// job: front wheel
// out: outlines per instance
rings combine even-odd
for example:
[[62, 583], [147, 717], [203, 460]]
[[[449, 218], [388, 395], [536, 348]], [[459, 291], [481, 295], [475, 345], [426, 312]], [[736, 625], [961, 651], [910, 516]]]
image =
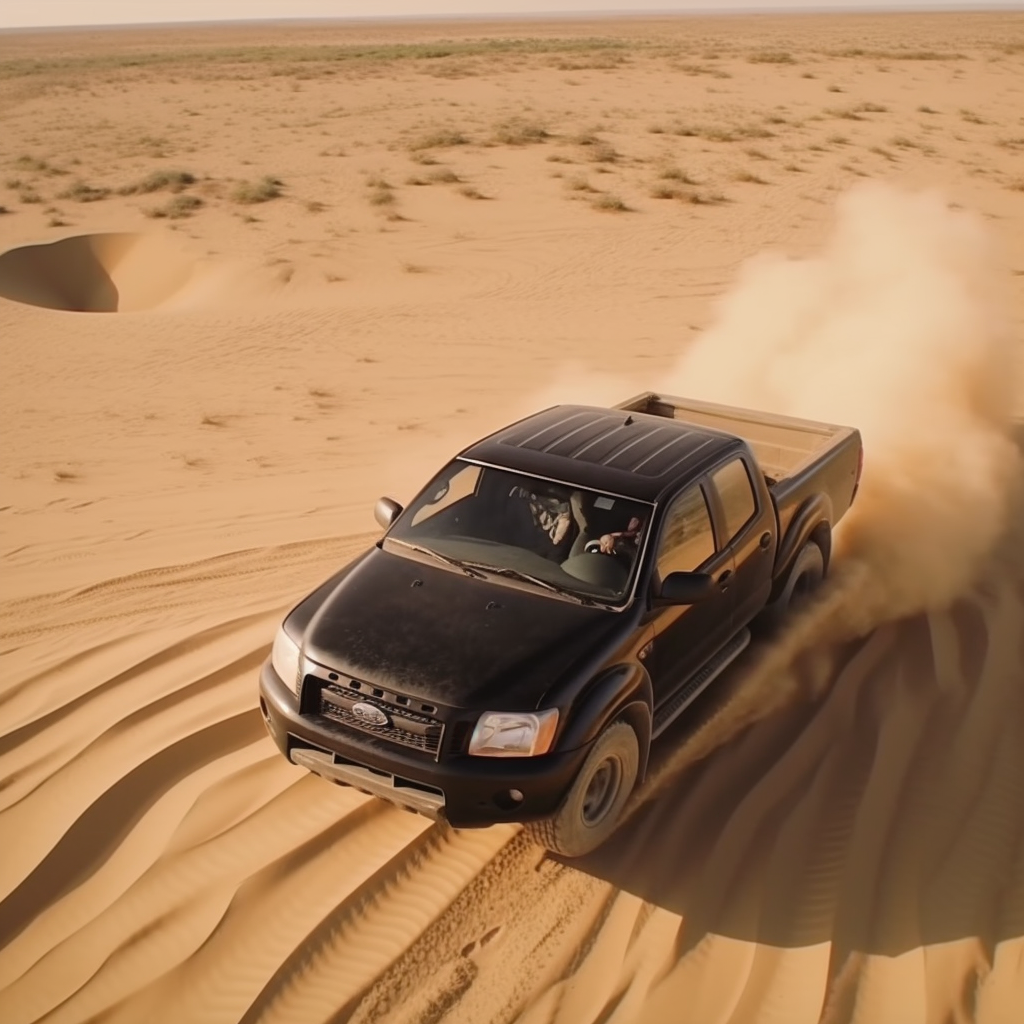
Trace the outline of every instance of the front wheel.
[[619, 721], [612, 724], [596, 741], [559, 810], [550, 818], [527, 824], [526, 829], [532, 840], [550, 851], [566, 857], [579, 857], [591, 852], [604, 842], [616, 828], [622, 810], [635, 785], [639, 764], [639, 746], [635, 731], [625, 722]]

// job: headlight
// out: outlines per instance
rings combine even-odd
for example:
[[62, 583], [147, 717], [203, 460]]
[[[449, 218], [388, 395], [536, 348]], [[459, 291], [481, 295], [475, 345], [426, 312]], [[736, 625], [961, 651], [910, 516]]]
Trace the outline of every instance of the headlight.
[[471, 755], [501, 757], [522, 757], [543, 754], [550, 750], [558, 720], [558, 709], [550, 709], [545, 711], [520, 713], [492, 712], [483, 714], [478, 721], [470, 740], [468, 751]]
[[299, 645], [288, 636], [282, 625], [278, 629], [273, 645], [271, 659], [273, 668], [281, 679], [296, 692], [298, 691], [299, 675], [300, 651]]

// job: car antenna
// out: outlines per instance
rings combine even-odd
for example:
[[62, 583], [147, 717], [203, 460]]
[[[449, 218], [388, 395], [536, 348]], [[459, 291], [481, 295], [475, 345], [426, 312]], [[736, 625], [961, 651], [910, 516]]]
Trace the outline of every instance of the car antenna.
[[631, 414], [629, 414], [624, 422], [623, 426], [628, 426], [633, 424], [634, 420]]

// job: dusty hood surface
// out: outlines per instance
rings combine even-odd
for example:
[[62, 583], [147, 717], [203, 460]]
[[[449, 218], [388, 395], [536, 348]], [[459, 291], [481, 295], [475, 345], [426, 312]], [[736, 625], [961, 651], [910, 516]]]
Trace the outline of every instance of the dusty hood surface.
[[579, 659], [594, 655], [622, 619], [619, 614], [566, 601], [539, 591], [520, 589], [375, 549], [338, 583], [309, 622], [304, 639], [306, 656], [350, 675], [428, 701], [464, 708], [525, 709], [536, 706], [548, 688]]

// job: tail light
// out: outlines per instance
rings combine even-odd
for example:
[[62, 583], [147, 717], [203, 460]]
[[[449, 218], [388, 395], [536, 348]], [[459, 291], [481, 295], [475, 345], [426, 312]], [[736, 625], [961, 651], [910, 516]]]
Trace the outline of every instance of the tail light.
[[861, 444], [858, 453], [858, 460], [854, 487], [851, 496], [851, 504], [856, 497], [861, 479], [864, 459], [864, 451], [863, 444]]

